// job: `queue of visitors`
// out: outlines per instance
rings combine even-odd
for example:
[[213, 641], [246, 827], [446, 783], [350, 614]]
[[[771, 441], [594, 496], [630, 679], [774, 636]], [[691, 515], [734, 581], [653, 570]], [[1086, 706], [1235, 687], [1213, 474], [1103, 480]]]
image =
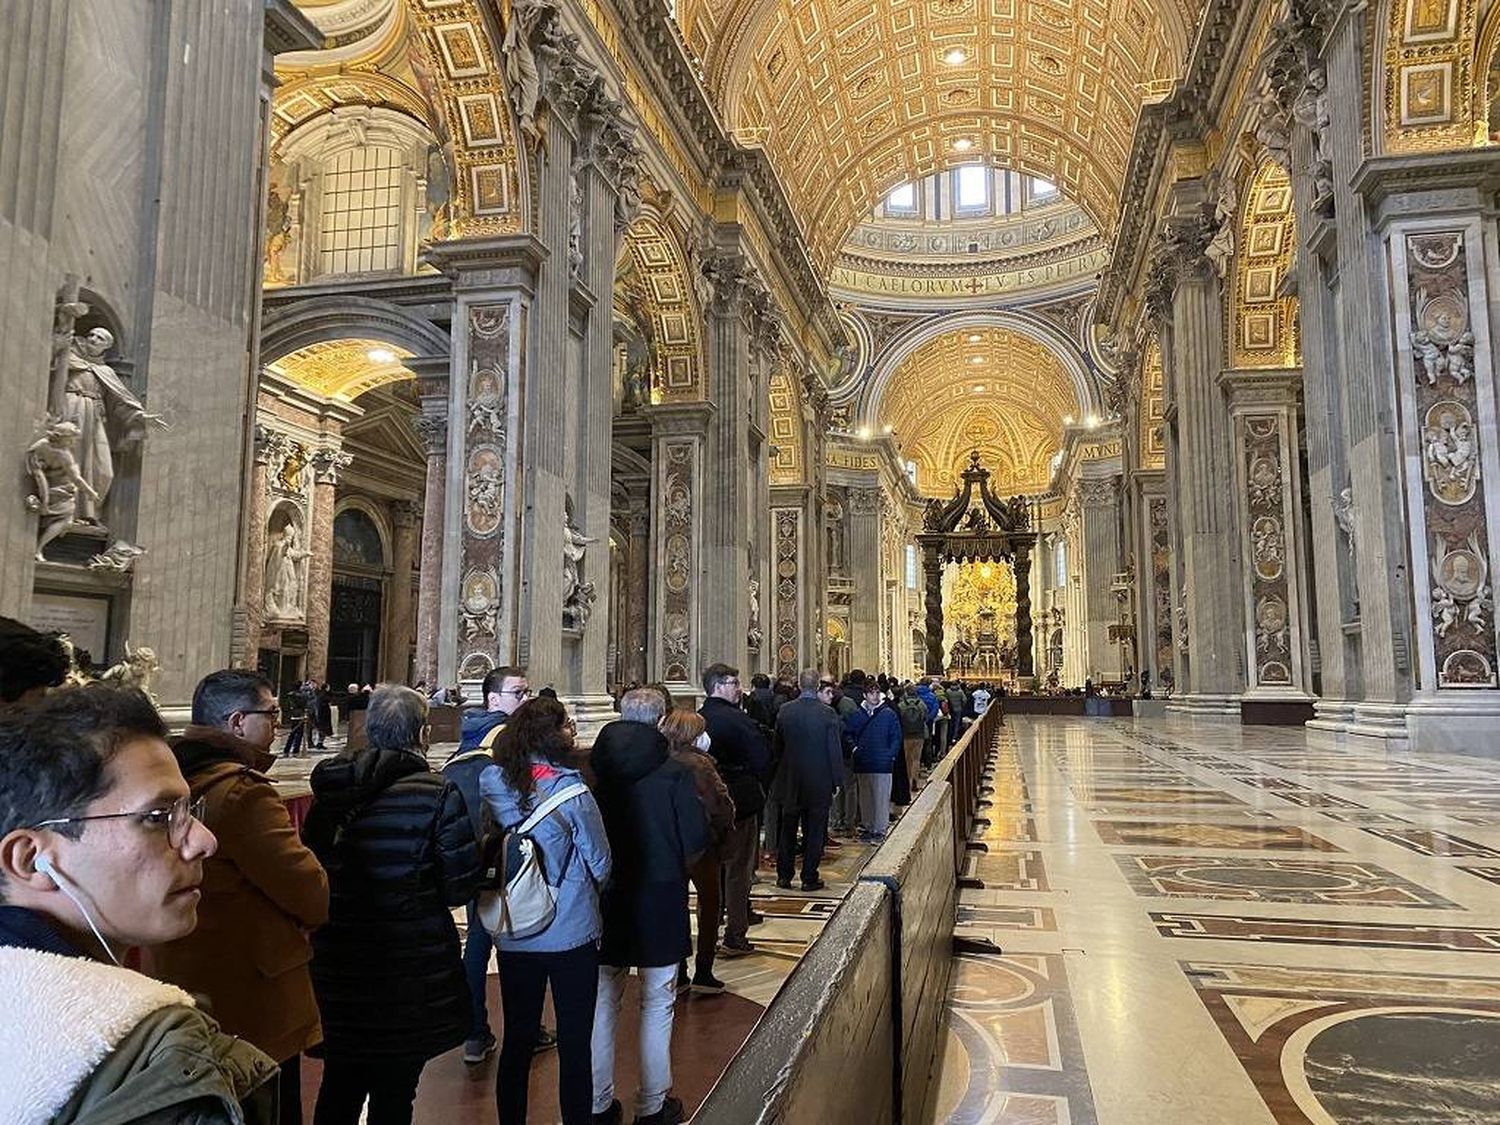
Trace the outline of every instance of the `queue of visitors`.
[[[364, 702], [367, 748], [325, 756], [310, 774], [313, 803], [299, 833], [267, 773], [281, 712], [273, 684], [252, 670], [223, 669], [198, 684], [187, 731], [172, 740], [147, 695], [129, 688], [61, 685], [68, 669], [40, 635], [0, 635], [0, 975], [11, 1009], [0, 1030], [0, 1121], [165, 1120], [300, 1124], [303, 1054], [322, 1060], [313, 1125], [409, 1123], [426, 1064], [462, 1045], [464, 1063], [480, 1065], [497, 1049], [484, 998], [491, 957], [497, 955], [504, 1027], [494, 1093], [501, 1125], [528, 1120], [528, 1077], [535, 1052], [556, 1044], [560, 1112], [565, 1125], [626, 1121], [614, 1070], [619, 1019], [637, 1020], [641, 1062], [630, 1118], [641, 1125], [676, 1125], [685, 1109], [672, 1092], [671, 1044], [678, 993], [722, 993], [714, 959], [755, 953], [748, 931], [762, 920], [750, 907], [762, 822], [775, 842], [777, 887], [822, 890], [821, 864], [833, 833], [878, 843], [889, 830], [892, 804], [913, 800], [921, 771], [992, 698], [956, 686], [803, 670], [795, 687], [756, 675], [746, 696], [737, 668], [717, 663], [704, 670], [702, 708], [683, 709], [660, 684], [628, 689], [585, 757], [572, 718], [552, 693], [533, 696], [524, 668], [494, 668], [481, 685], [482, 706], [464, 715], [461, 746], [437, 772], [428, 764], [429, 698], [400, 684], [375, 686]], [[624, 986], [633, 969], [641, 988], [627, 1015]], [[548, 988], [556, 1020], [555, 1038], [541, 1023]], [[697, 942], [689, 918], [689, 883], [697, 891]], [[462, 946], [453, 911], [461, 906], [468, 926]]]

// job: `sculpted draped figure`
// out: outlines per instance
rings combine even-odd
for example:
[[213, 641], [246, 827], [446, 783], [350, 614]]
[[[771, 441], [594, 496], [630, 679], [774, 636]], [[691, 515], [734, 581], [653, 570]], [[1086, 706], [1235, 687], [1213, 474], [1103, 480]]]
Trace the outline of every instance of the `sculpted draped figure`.
[[299, 619], [303, 614], [303, 588], [300, 578], [300, 566], [312, 553], [300, 547], [296, 523], [290, 520], [283, 528], [280, 536], [273, 539], [268, 552], [264, 581], [264, 611], [267, 619]]
[[594, 542], [593, 538], [584, 536], [574, 523], [571, 510], [565, 510], [565, 516], [563, 534], [563, 561], [564, 607], [569, 608], [577, 604], [581, 583], [581, 564], [588, 545]]
[[112, 333], [98, 326], [83, 336], [74, 336], [69, 352], [63, 419], [78, 428], [76, 457], [81, 477], [89, 483], [93, 494], [79, 490], [76, 519], [80, 522], [98, 524], [114, 478], [114, 453], [141, 441], [149, 425], [167, 426], [160, 416], [146, 412], [140, 402], [103, 358], [115, 342]]

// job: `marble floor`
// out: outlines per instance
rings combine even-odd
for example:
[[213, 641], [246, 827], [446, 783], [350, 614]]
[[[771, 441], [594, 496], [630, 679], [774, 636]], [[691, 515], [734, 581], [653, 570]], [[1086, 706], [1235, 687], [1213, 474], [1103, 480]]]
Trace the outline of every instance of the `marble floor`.
[[1500, 762], [1456, 756], [1385, 756], [1310, 747], [1301, 729], [1247, 728], [1222, 723], [1014, 718], [1001, 735], [986, 823], [976, 833], [970, 873], [979, 885], [961, 892], [958, 936], [970, 939], [956, 963], [933, 1120], [961, 1125], [1361, 1123], [1417, 1125], [1500, 1121]]

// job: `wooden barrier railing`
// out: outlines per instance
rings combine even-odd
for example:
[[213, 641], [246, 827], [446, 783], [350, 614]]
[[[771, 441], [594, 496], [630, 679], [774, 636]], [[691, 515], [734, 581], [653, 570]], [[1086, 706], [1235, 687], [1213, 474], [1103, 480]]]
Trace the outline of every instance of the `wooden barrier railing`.
[[870, 860], [853, 889], [814, 941], [694, 1116], [694, 1125], [845, 1125], [915, 1125], [927, 1100], [941, 1039], [955, 928], [957, 893], [983, 777], [1003, 716], [994, 705], [934, 767], [926, 786]]

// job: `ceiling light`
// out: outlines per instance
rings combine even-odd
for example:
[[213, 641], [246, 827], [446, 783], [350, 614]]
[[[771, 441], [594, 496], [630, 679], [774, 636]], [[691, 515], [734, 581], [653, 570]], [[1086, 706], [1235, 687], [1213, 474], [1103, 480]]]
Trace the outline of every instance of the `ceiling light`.
[[886, 424], [883, 431], [887, 434], [891, 434], [894, 432], [894, 428], [892, 424]]
[[1074, 417], [1070, 414], [1064, 416], [1063, 421], [1064, 425], [1070, 426], [1074, 424]]
[[1099, 422], [1097, 416], [1089, 415], [1085, 424], [1090, 428], [1098, 427]]
[[397, 358], [395, 352], [388, 348], [380, 347], [372, 348], [367, 351], [367, 357], [371, 362], [379, 364], [386, 364], [394, 362]]
[[985, 388], [983, 384], [976, 384], [973, 388], [973, 393], [980, 394], [984, 392]]
[[976, 333], [968, 335], [967, 339], [969, 343], [977, 343], [981, 342], [983, 338], [981, 334]]
[[953, 47], [944, 53], [943, 58], [948, 65], [956, 66], [961, 65], [969, 59], [967, 53], [962, 47]]
[[868, 440], [871, 436], [871, 429], [867, 426], [863, 426], [858, 432], [858, 437], [862, 440]]
[[952, 146], [955, 151], [962, 152], [966, 152], [972, 149], [974, 145], [973, 139], [963, 137], [955, 140]]

